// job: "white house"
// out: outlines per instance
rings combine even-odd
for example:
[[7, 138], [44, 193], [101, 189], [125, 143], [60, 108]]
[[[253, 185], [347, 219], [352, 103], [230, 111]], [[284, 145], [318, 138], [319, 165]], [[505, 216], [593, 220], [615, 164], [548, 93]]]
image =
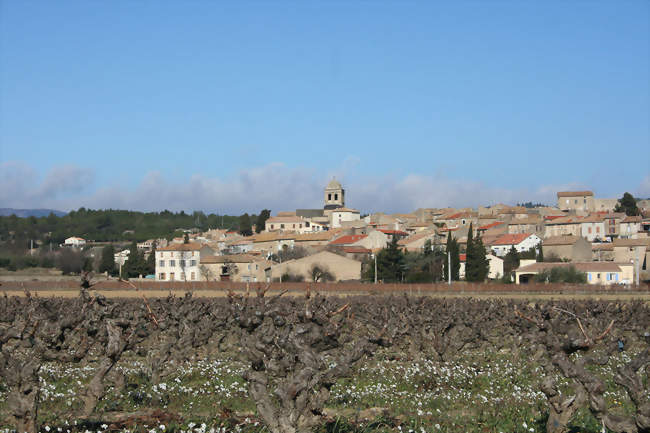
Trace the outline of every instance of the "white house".
[[322, 224], [314, 223], [300, 216], [276, 216], [267, 219], [265, 223], [265, 232], [284, 231], [288, 231], [302, 234], [305, 233], [317, 232], [323, 230]]
[[514, 246], [517, 252], [522, 252], [530, 250], [532, 248], [536, 248], [541, 242], [541, 238], [534, 234], [526, 233], [521, 234], [505, 234], [499, 237], [492, 243], [491, 248], [495, 255], [499, 257], [504, 257], [513, 246]]
[[197, 243], [188, 243], [186, 244], [171, 244], [165, 247], [156, 250], [156, 280], [161, 281], [198, 281], [201, 279], [200, 262], [201, 256], [215, 255], [215, 253], [213, 249], [205, 245]]
[[79, 247], [80, 247], [86, 244], [86, 240], [80, 237], [70, 237], [66, 239], [65, 238], [64, 245], [68, 246]]
[[[489, 268], [488, 279], [497, 279], [504, 275], [504, 260], [496, 256], [491, 254], [487, 254], [486, 257], [489, 264]], [[462, 280], [465, 278], [466, 258], [466, 254], [459, 254], [460, 262], [459, 276]]]
[[120, 268], [119, 267], [124, 265], [128, 259], [129, 257], [130, 251], [129, 249], [125, 249], [114, 254], [114, 260], [116, 267]]
[[342, 222], [351, 221], [356, 221], [360, 220], [360, 211], [353, 209], [340, 207], [332, 210], [329, 215], [329, 223], [331, 228], [341, 228]]
[[642, 216], [628, 216], [623, 220], [621, 221], [620, 226], [619, 236], [625, 238], [634, 238], [641, 230]]

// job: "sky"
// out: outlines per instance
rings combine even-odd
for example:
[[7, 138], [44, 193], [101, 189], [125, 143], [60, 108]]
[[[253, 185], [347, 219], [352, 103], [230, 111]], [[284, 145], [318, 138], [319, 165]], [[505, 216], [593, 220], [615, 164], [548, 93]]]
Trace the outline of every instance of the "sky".
[[0, 0], [0, 207], [74, 209], [82, 207], [156, 211], [165, 209], [239, 214], [267, 208], [279, 211], [322, 206], [324, 186], [334, 175], [346, 188], [346, 205], [363, 211], [408, 212], [420, 207], [471, 206], [532, 201], [554, 204], [557, 190], [591, 189], [597, 197], [620, 197], [624, 191], [650, 198], [650, 1], [315, 1], [38, 1]]

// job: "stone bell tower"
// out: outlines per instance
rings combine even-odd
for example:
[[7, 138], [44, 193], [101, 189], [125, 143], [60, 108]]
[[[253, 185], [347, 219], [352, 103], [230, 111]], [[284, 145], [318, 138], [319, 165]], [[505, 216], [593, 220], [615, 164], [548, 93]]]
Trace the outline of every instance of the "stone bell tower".
[[329, 182], [329, 183], [325, 189], [324, 194], [324, 209], [327, 210], [343, 207], [345, 206], [344, 196], [345, 192], [340, 183], [334, 178]]

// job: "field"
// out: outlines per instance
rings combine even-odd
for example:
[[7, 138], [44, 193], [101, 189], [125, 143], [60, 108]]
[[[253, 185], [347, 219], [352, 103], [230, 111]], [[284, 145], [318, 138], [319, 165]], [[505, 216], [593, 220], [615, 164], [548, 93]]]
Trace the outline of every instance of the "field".
[[[129, 299], [108, 299], [85, 292], [73, 298], [4, 297], [0, 306], [1, 348], [0, 429], [51, 432], [103, 431], [282, 432], [310, 431], [333, 432], [528, 432], [565, 431], [600, 432], [604, 425], [616, 432], [618, 418], [642, 421], [648, 398], [648, 356], [650, 317], [647, 301], [532, 301], [404, 296], [298, 296], [282, 297], [257, 289], [247, 296], [231, 292], [225, 296], [199, 299], [194, 295], [155, 298], [149, 291]], [[577, 396], [576, 403], [558, 415], [549, 409], [559, 396]], [[616, 375], [631, 368], [636, 382], [621, 384]], [[548, 428], [559, 415], [570, 415], [560, 431]], [[571, 374], [566, 363], [581, 374]]]

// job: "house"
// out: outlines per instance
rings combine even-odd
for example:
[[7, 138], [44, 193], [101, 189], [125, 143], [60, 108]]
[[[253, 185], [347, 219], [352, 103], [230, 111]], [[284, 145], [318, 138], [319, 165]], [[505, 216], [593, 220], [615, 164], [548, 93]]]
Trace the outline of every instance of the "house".
[[635, 237], [641, 230], [642, 216], [628, 216], [620, 222], [620, 229], [619, 236], [626, 238]]
[[609, 242], [603, 243], [592, 243], [592, 261], [614, 261], [614, 252], [613, 243]]
[[375, 251], [381, 249], [385, 248], [391, 241], [393, 235], [390, 230], [375, 230], [371, 231], [364, 237], [351, 245], [361, 247]]
[[76, 247], [76, 248], [84, 246], [86, 244], [86, 240], [80, 237], [73, 237], [75, 236], [65, 239], [64, 244], [65, 246]]
[[273, 280], [278, 279], [284, 274], [299, 275], [304, 277], [305, 281], [313, 281], [311, 270], [315, 265], [331, 273], [336, 281], [360, 280], [361, 276], [361, 262], [350, 258], [327, 251], [323, 251], [316, 254], [298, 259], [289, 261], [271, 266], [271, 273]]
[[308, 247], [323, 247], [327, 245], [334, 239], [339, 236], [341, 236], [341, 232], [338, 230], [330, 230], [315, 233], [311, 233], [299, 234], [295, 236], [294, 241], [294, 245], [307, 248]]
[[544, 226], [542, 218], [540, 216], [532, 215], [528, 215], [524, 218], [516, 218], [511, 220], [508, 224], [507, 229], [507, 233], [511, 234], [532, 233], [542, 236], [544, 231]]
[[[492, 254], [487, 254], [486, 257], [489, 263], [489, 268], [488, 279], [497, 279], [504, 275], [504, 260]], [[459, 276], [463, 280], [465, 277], [466, 259], [466, 254], [459, 254], [460, 261]]]
[[581, 236], [588, 240], [590, 242], [597, 240], [603, 240], [606, 236], [606, 230], [604, 217], [600, 214], [592, 214], [580, 220]]
[[425, 231], [419, 232], [405, 238], [398, 240], [398, 246], [408, 251], [415, 252], [423, 252], [425, 244], [429, 241], [433, 245], [436, 241], [436, 231], [433, 229]]
[[499, 257], [504, 257], [513, 246], [517, 252], [524, 252], [537, 247], [541, 242], [541, 238], [534, 234], [528, 233], [524, 233], [522, 234], [506, 234], [499, 237], [492, 243], [490, 247], [494, 254]]
[[475, 230], [475, 234], [479, 236], [483, 236], [486, 234], [498, 234], [500, 235], [508, 233], [508, 224], [505, 222], [496, 220], [494, 221], [483, 225], [479, 225]]
[[260, 257], [248, 254], [233, 254], [231, 255], [208, 256], [201, 258], [200, 262], [202, 273], [202, 277], [207, 281], [259, 282], [270, 282], [270, 276], [271, 262]]
[[332, 209], [329, 215], [329, 224], [331, 228], [340, 228], [343, 222], [352, 221], [360, 221], [360, 212], [357, 210], [348, 208], [340, 207], [341, 208]]
[[277, 216], [268, 218], [265, 223], [265, 232], [284, 231], [290, 231], [298, 233], [304, 233], [322, 230], [322, 225], [318, 224], [314, 225], [309, 221], [300, 216], [294, 216]]
[[440, 216], [434, 221], [437, 223], [442, 223], [448, 228], [457, 228], [461, 227], [468, 226], [473, 222], [476, 227], [478, 220], [478, 213], [474, 212], [464, 211], [466, 212], [455, 212]]
[[610, 213], [604, 214], [604, 217], [606, 225], [607, 236], [611, 237], [618, 237], [620, 232], [620, 225], [622, 221], [626, 218], [626, 214], [623, 212], [612, 212]]
[[201, 281], [200, 262], [202, 256], [214, 255], [215, 251], [206, 245], [192, 242], [185, 244], [172, 244], [156, 250], [156, 280], [161, 281]]
[[537, 262], [526, 266], [522, 266], [515, 270], [515, 282], [518, 284], [525, 284], [532, 281], [536, 275], [546, 270], [550, 270], [553, 268], [567, 268], [572, 267], [581, 272], [586, 273], [588, 284], [599, 285], [630, 284], [633, 280], [633, 270], [631, 264], [626, 263], [604, 262], [587, 262], [565, 263], [559, 263]]
[[114, 261], [116, 268], [121, 269], [121, 266], [124, 266], [129, 257], [130, 251], [129, 249], [125, 249], [114, 254]]
[[257, 252], [263, 255], [273, 254], [283, 249], [293, 249], [295, 244], [295, 238], [299, 235], [296, 233], [285, 232], [280, 231], [276, 231], [268, 233], [260, 233], [248, 238], [254, 242], [250, 252]]
[[582, 236], [581, 223], [582, 217], [576, 216], [565, 216], [567, 217], [553, 218], [546, 218], [544, 236], [546, 238], [565, 235]]
[[594, 195], [592, 191], [566, 191], [557, 193], [557, 207], [563, 211], [569, 211], [590, 212], [594, 210]]
[[650, 264], [650, 238], [632, 239], [630, 238], [626, 239], [618, 238], [620, 239], [615, 239], [612, 245], [614, 250], [614, 260], [619, 263], [623, 262], [632, 264], [636, 267], [638, 265], [640, 281], [650, 279], [650, 275], [648, 267]]
[[[253, 240], [248, 237], [242, 237], [238, 238], [233, 238], [223, 242], [223, 248], [218, 249], [221, 250], [228, 254], [242, 254], [249, 253], [253, 248]], [[221, 245], [220, 241], [217, 245]]]
[[545, 261], [555, 257], [560, 260], [566, 260], [574, 262], [584, 262], [592, 259], [592, 248], [591, 243], [582, 237], [570, 235], [564, 235], [547, 238], [542, 241], [542, 251]]

